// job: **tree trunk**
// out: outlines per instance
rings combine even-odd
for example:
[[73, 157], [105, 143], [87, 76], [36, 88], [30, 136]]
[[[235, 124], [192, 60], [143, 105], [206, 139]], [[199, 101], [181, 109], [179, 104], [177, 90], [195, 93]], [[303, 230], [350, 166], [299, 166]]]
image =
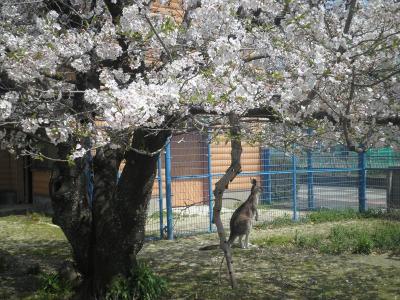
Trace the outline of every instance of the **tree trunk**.
[[214, 213], [214, 222], [216, 226], [220, 242], [220, 247], [224, 254], [227, 265], [228, 272], [231, 285], [232, 288], [236, 288], [237, 284], [236, 277], [234, 272], [231, 247], [227, 241], [225, 232], [221, 217], [222, 199], [225, 189], [227, 189], [229, 184], [241, 171], [241, 165], [240, 161], [242, 152], [240, 132], [241, 132], [239, 121], [239, 116], [231, 112], [229, 116], [231, 141], [231, 163], [229, 167], [225, 172], [224, 176], [216, 183], [214, 193], [215, 199], [213, 211]]
[[[73, 256], [77, 269], [82, 275], [82, 282], [79, 292], [79, 297], [83, 299], [103, 299], [108, 285], [117, 274], [127, 277], [136, 264], [136, 255], [142, 247], [144, 241], [147, 210], [156, 173], [157, 160], [159, 155], [156, 150], [161, 149], [169, 136], [169, 132], [165, 131], [153, 134], [144, 129], [135, 131], [131, 148], [124, 153], [120, 150], [115, 150], [105, 147], [97, 150], [93, 163], [94, 177], [94, 194], [92, 203], [88, 200], [87, 189], [87, 178], [84, 171], [89, 165], [86, 159], [78, 160], [74, 166], [61, 162], [57, 162], [50, 183], [50, 188], [54, 213], [54, 223], [61, 227], [72, 247]], [[125, 158], [126, 163], [118, 182], [117, 177], [120, 161]], [[67, 152], [67, 147], [58, 146], [59, 154], [64, 157]]]

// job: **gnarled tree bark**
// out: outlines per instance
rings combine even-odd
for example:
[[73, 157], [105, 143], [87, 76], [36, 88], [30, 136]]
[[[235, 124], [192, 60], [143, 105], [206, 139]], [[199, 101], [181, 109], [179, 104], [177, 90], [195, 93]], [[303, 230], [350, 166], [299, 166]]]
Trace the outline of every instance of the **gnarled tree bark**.
[[220, 247], [224, 254], [230, 279], [231, 288], [236, 288], [237, 284], [232, 263], [233, 263], [232, 258], [231, 248], [227, 240], [223, 224], [221, 219], [222, 199], [224, 191], [228, 188], [229, 183], [241, 172], [241, 165], [240, 160], [242, 151], [240, 133], [239, 116], [233, 113], [229, 115], [231, 143], [231, 163], [224, 175], [215, 185], [214, 195], [215, 197], [215, 202], [213, 210], [214, 222], [216, 226], [220, 242]]
[[[131, 148], [124, 152], [106, 147], [101, 148], [97, 151], [93, 161], [94, 179], [94, 194], [91, 204], [87, 195], [87, 177], [84, 172], [87, 163], [86, 159], [77, 160], [74, 166], [61, 162], [56, 162], [50, 185], [51, 196], [54, 212], [54, 223], [61, 227], [72, 247], [73, 256], [77, 269], [82, 275], [82, 283], [78, 294], [79, 299], [104, 299], [107, 287], [116, 275], [129, 276], [131, 269], [136, 267], [136, 255], [142, 247], [144, 241], [147, 210], [156, 173], [158, 154], [154, 155], [149, 154], [163, 147], [171, 132], [165, 131], [159, 131], [156, 135], [145, 129], [137, 129], [134, 134]], [[119, 165], [123, 158], [127, 162], [118, 181], [117, 180]], [[68, 152], [68, 146], [58, 146], [60, 157], [64, 157]]]

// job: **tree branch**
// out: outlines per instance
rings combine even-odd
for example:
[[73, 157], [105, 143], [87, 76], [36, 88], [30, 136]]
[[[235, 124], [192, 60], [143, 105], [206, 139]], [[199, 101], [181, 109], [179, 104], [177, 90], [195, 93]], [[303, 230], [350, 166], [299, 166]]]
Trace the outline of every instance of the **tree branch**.
[[220, 247], [223, 252], [225, 257], [230, 278], [230, 282], [233, 289], [238, 285], [237, 284], [233, 268], [232, 261], [231, 247], [227, 241], [223, 224], [221, 219], [222, 199], [224, 191], [228, 188], [229, 183], [241, 172], [241, 165], [240, 161], [242, 150], [240, 136], [239, 116], [233, 113], [230, 113], [229, 120], [231, 127], [230, 131], [231, 137], [231, 163], [224, 175], [215, 185], [214, 195], [215, 197], [215, 202], [213, 211], [214, 213], [214, 222], [217, 228], [218, 234], [220, 241]]
[[349, 5], [349, 10], [348, 14], [344, 28], [343, 32], [344, 34], [348, 34], [349, 30], [350, 30], [350, 26], [355, 12], [355, 8], [357, 1], [358, 0], [351, 0], [350, 4]]
[[[345, 24], [343, 32], [343, 34], [348, 34], [353, 17], [355, 12], [355, 8], [357, 1], [358, 0], [351, 0], [350, 4], [349, 5], [349, 10]], [[346, 50], [340, 44], [338, 51], [343, 54]]]
[[266, 58], [270, 58], [270, 55], [266, 54], [252, 54], [254, 55], [250, 55], [244, 58], [243, 60], [247, 63], [252, 61]]
[[173, 60], [172, 56], [169, 50], [166, 46], [165, 44], [159, 35], [151, 21], [147, 16], [147, 15], [144, 14], [144, 17], [147, 22], [149, 25], [151, 29], [156, 36], [158, 40], [159, 41], [166, 52], [168, 56], [170, 62], [174, 61]]

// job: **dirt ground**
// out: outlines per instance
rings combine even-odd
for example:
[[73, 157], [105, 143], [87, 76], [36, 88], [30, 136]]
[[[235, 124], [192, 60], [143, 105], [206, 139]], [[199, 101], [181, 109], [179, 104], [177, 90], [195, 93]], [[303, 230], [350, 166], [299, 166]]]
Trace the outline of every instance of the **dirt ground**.
[[[199, 251], [200, 247], [217, 243], [217, 234], [203, 234], [169, 241], [154, 241], [146, 243], [139, 256], [141, 260], [145, 261], [160, 275], [168, 281], [169, 293], [164, 299], [343, 299], [400, 299], [400, 257], [387, 253], [364, 255], [347, 254], [337, 255], [322, 254], [316, 251], [302, 249], [292, 246], [252, 246], [249, 250], [234, 248], [234, 266], [239, 285], [239, 289], [233, 290], [229, 288], [224, 262], [221, 266], [222, 255], [219, 250]], [[38, 288], [38, 269], [47, 272], [54, 271], [61, 262], [70, 257], [69, 246], [59, 228], [51, 224], [50, 219], [42, 216], [11, 216], [0, 218], [0, 299], [23, 299], [29, 296]], [[309, 224], [271, 229], [255, 230], [249, 241], [256, 243], [266, 237], [276, 235], [290, 235], [307, 232], [325, 233], [336, 223], [325, 223], [315, 225]], [[373, 220], [360, 220], [351, 222], [364, 222], [370, 226]]]

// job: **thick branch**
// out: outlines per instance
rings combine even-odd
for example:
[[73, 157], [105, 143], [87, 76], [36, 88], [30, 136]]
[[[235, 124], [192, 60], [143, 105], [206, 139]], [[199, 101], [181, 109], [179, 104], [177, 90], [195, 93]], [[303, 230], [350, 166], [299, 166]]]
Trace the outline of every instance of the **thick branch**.
[[[351, 23], [353, 19], [355, 11], [357, 0], [350, 0], [349, 9], [345, 24], [343, 31], [344, 34], [348, 34], [350, 29]], [[340, 46], [338, 50], [342, 54], [347, 50], [343, 48], [345, 47]]]
[[120, 16], [121, 17], [124, 6], [124, 2], [126, 1], [119, 1], [121, 0], [116, 1], [108, 0], [104, 0], [104, 2], [106, 5], [112, 17], [112, 21], [114, 25], [117, 25], [119, 21]]
[[349, 5], [349, 10], [348, 14], [344, 28], [343, 32], [344, 34], [348, 34], [349, 30], [350, 30], [350, 26], [355, 12], [355, 8], [357, 1], [358, 0], [351, 0], [350, 4]]

